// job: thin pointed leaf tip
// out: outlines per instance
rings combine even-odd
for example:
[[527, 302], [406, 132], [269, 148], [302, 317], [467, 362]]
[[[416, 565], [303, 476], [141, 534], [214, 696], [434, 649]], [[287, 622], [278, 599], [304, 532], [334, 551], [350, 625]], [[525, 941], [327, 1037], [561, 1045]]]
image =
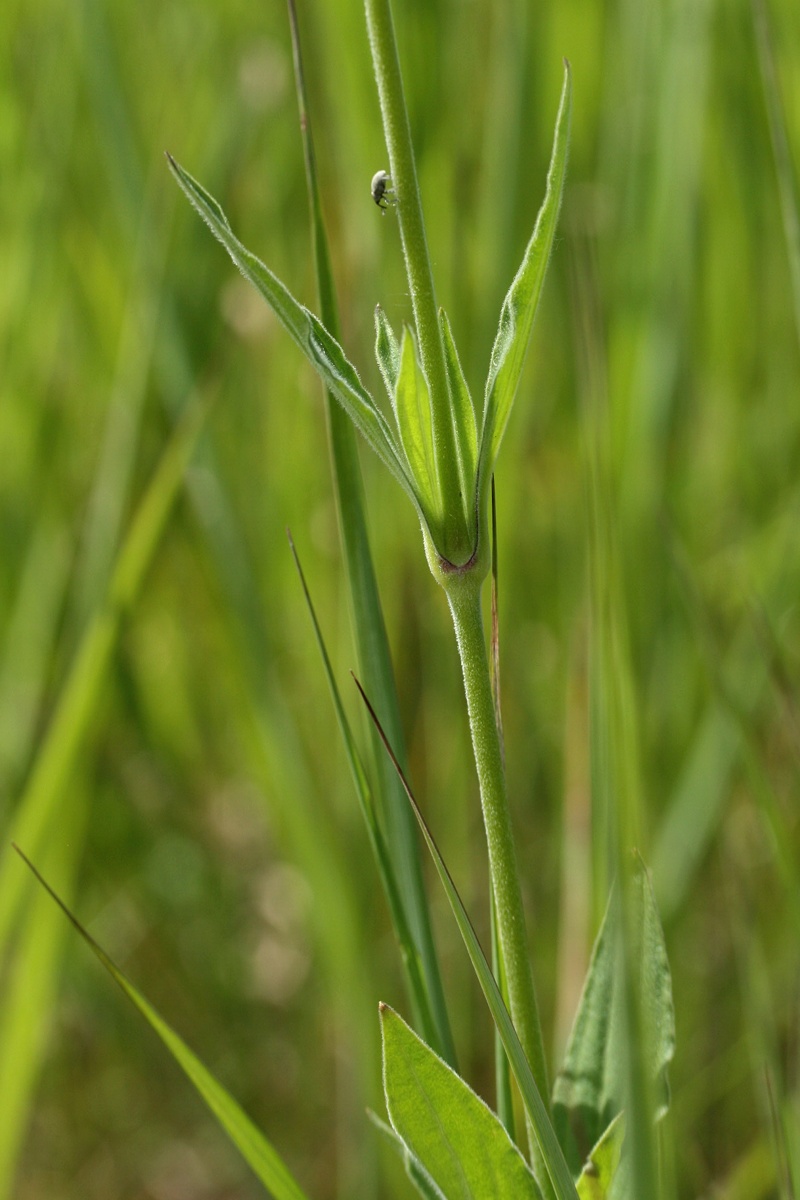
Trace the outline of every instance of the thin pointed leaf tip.
[[562, 198], [567, 167], [571, 116], [571, 69], [565, 58], [564, 76], [544, 199], [521, 264], [502, 305], [498, 329], [492, 351], [486, 386], [478, 465], [479, 502], [482, 522], [486, 521], [491, 476], [519, 383], [553, 245]]

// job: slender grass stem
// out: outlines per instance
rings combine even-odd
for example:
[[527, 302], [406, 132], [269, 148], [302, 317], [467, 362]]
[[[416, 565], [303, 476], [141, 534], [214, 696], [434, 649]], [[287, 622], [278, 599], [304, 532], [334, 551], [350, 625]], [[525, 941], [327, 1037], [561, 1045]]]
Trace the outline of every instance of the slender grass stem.
[[[497, 917], [500, 945], [513, 1021], [543, 1100], [549, 1111], [549, 1082], [527, 941], [524, 913], [511, 825], [502, 752], [495, 714], [488, 658], [481, 611], [480, 580], [469, 575], [460, 575], [447, 590], [462, 667], [488, 847], [490, 873]], [[538, 1146], [528, 1130], [532, 1156], [538, 1155]]]
[[373, 63], [377, 82], [392, 183], [413, 309], [422, 368], [429, 387], [435, 462], [439, 484], [446, 545], [440, 548], [452, 562], [460, 562], [471, 553], [472, 531], [465, 527], [461, 502], [455, 436], [433, 278], [429, 256], [415, 162], [395, 36], [390, 0], [364, 0]]

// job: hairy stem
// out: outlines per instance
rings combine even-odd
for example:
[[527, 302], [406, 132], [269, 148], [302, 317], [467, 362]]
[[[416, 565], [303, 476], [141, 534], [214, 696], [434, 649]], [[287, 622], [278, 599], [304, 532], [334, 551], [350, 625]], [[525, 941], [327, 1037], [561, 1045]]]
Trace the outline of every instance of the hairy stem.
[[390, 0], [364, 0], [373, 63], [377, 82], [391, 177], [413, 309], [421, 363], [430, 393], [433, 439], [446, 545], [438, 547], [452, 562], [461, 563], [471, 552], [472, 531], [466, 528], [460, 492], [455, 436], [440, 327], [413, 150], [395, 36]]
[[[510, 817], [501, 745], [495, 715], [488, 658], [481, 611], [480, 581], [468, 574], [455, 578], [447, 590], [461, 660], [488, 847], [490, 874], [494, 898], [502, 959], [506, 978], [512, 1019], [544, 1102], [549, 1112], [549, 1083], [526, 934], [525, 920]], [[536, 1161], [539, 1149], [529, 1129], [532, 1158]]]

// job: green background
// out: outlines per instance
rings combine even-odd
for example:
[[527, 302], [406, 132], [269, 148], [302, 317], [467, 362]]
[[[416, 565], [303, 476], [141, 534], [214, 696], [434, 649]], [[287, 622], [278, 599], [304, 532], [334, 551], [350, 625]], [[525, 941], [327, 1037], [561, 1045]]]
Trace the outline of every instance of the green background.
[[[0, 819], [8, 829], [89, 616], [101, 598], [119, 543], [178, 417], [195, 396], [215, 398], [210, 420], [133, 609], [124, 617], [99, 700], [47, 832], [57, 858], [51, 872], [94, 935], [262, 1126], [312, 1197], [408, 1196], [398, 1163], [377, 1146], [363, 1107], [382, 1109], [377, 1001], [407, 1005], [394, 946], [284, 531], [291, 526], [353, 721], [366, 732], [348, 670], [354, 663], [319, 384], [271, 315], [178, 194], [162, 155], [168, 149], [222, 202], [236, 234], [312, 307], [313, 269], [286, 11], [281, 3], [5, 0], [0, 16]], [[673, 970], [678, 1040], [669, 1135], [676, 1152], [676, 1196], [777, 1197], [769, 1099], [797, 1116], [800, 901], [798, 766], [800, 762], [800, 249], [795, 293], [751, 5], [743, 0], [418, 0], [394, 5], [433, 267], [474, 395], [480, 398], [499, 309], [541, 202], [565, 55], [574, 70], [573, 142], [560, 229], [528, 363], [497, 471], [502, 684], [509, 781], [546, 1039], [557, 1061], [568, 1033], [599, 912], [591, 859], [588, 661], [590, 639], [586, 439], [599, 412], [610, 468], [638, 728], [643, 857], [653, 867]], [[0, 1195], [22, 1200], [218, 1200], [263, 1194], [156, 1040], [64, 923], [47, 926], [43, 908], [26, 1020], [12, 1026], [9, 998], [27, 935], [11, 938], [0, 977], [0, 1093], [7, 1098]], [[487, 931], [483, 835], [459, 674], [444, 596], [429, 576], [410, 504], [369, 452], [362, 453], [372, 537], [417, 793], [483, 937]], [[379, 301], [396, 329], [411, 317], [395, 217], [376, 212], [368, 183], [386, 159], [361, 7], [350, 0], [299, 5], [312, 118], [347, 352], [377, 396], [371, 313]], [[492, 1100], [490, 1022], [432, 872], [427, 875], [461, 1068]], [[800, 156], [800, 9], [793, 0], [771, 0], [774, 58], [794, 163]]]

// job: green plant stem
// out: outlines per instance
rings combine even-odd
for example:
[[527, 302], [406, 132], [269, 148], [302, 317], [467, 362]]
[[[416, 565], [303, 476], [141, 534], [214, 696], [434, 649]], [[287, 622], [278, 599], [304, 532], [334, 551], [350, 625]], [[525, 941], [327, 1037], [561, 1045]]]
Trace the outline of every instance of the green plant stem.
[[[452, 577], [446, 586], [461, 660], [488, 847], [490, 874], [496, 910], [501, 952], [507, 984], [512, 1019], [548, 1113], [550, 1093], [538, 1010], [528, 949], [524, 914], [511, 825], [501, 744], [497, 728], [481, 609], [480, 580], [470, 573]], [[532, 1155], [539, 1152], [528, 1128]]]
[[430, 394], [434, 451], [441, 503], [449, 506], [443, 513], [446, 545], [441, 548], [452, 562], [461, 563], [472, 553], [472, 531], [465, 526], [461, 502], [455, 435], [438, 314], [413, 150], [395, 36], [390, 0], [364, 0], [373, 63], [377, 82], [392, 183], [414, 316], [421, 363]]

